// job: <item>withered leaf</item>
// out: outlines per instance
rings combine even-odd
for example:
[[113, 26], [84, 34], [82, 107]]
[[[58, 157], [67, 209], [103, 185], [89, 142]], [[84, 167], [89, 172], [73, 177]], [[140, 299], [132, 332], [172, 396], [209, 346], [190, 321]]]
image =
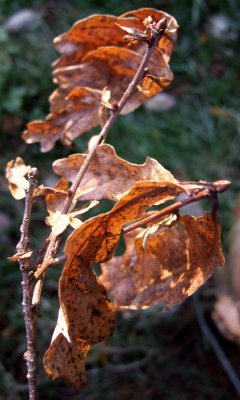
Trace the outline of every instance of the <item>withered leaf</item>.
[[62, 233], [69, 225], [76, 229], [81, 225], [81, 221], [76, 217], [87, 212], [91, 208], [97, 205], [98, 201], [94, 200], [90, 202], [83, 204], [76, 211], [71, 211], [76, 204], [76, 200], [73, 199], [72, 205], [68, 214], [62, 214], [64, 204], [68, 196], [68, 185], [69, 181], [65, 178], [61, 178], [55, 187], [53, 191], [48, 192], [45, 187], [42, 189], [44, 194], [44, 188], [46, 193], [45, 197], [45, 201], [49, 214], [49, 215], [46, 219], [46, 223], [52, 227], [52, 235], [58, 235]]
[[[41, 142], [41, 151], [46, 152], [50, 150], [54, 147], [56, 141], [60, 139], [63, 144], [70, 145], [73, 139], [88, 131], [98, 125], [99, 121], [99, 109], [101, 102], [101, 93], [100, 91], [85, 87], [81, 87], [75, 88], [73, 87], [66, 99], [60, 97], [65, 95], [65, 91], [54, 92], [60, 104], [60, 111], [49, 114], [45, 121], [34, 121], [29, 123], [23, 134], [23, 139], [28, 143]], [[50, 100], [55, 104], [56, 100], [53, 95]], [[66, 107], [62, 107], [64, 103]]]
[[[115, 314], [113, 305], [107, 297], [106, 290], [94, 273], [91, 264], [95, 262], [106, 262], [111, 258], [119, 241], [122, 226], [128, 222], [142, 217], [145, 213], [145, 209], [156, 203], [172, 198], [184, 191], [183, 187], [174, 183], [166, 182], [146, 182], [142, 181], [134, 185], [128, 193], [121, 198], [111, 211], [88, 220], [72, 233], [66, 243], [65, 252], [68, 257], [59, 284], [59, 291], [60, 305], [63, 315], [60, 325], [60, 333], [54, 335], [54, 339], [44, 358], [46, 371], [53, 380], [60, 376], [73, 386], [79, 389], [85, 385], [84, 374], [84, 361], [81, 364], [81, 370], [76, 366], [77, 358], [84, 360], [86, 354], [87, 348], [101, 341], [105, 340], [113, 333]], [[64, 371], [58, 366], [63, 358]], [[65, 364], [66, 351], [69, 364]], [[69, 357], [73, 352], [74, 358]]]
[[64, 178], [61, 178], [57, 183], [54, 188], [56, 190], [53, 192], [47, 192], [45, 196], [45, 201], [48, 211], [54, 213], [58, 211], [62, 211], [63, 205], [68, 195], [68, 180]]
[[[175, 44], [177, 39], [177, 33], [178, 25], [175, 19], [170, 15], [162, 11], [157, 10], [152, 8], [137, 9], [139, 10], [130, 11], [125, 13], [119, 17], [121, 27], [122, 26], [135, 28], [143, 31], [150, 16], [151, 21], [156, 23], [165, 18], [167, 19], [167, 28], [163, 36], [160, 40], [158, 46], [166, 61], [168, 62], [172, 53]], [[134, 48], [135, 51], [140, 51], [139, 49], [137, 50], [136, 48], [140, 44], [136, 44]]]
[[[57, 69], [53, 73], [55, 80], [63, 90], [69, 90], [74, 87], [85, 86], [96, 89], [101, 90], [106, 86], [111, 92], [111, 101], [118, 102], [134, 76], [142, 59], [142, 55], [132, 50], [115, 46], [110, 46], [104, 47], [102, 46], [88, 53], [82, 60], [81, 64], [66, 67]], [[131, 97], [121, 113], [124, 114], [131, 112], [146, 100], [146, 97], [152, 97], [161, 91], [170, 84], [173, 79], [173, 75], [168, 64], [160, 52], [156, 52], [155, 56], [149, 61], [148, 72], [141, 85], [142, 90], [139, 90]]]
[[[61, 58], [54, 63], [55, 68], [79, 64], [84, 56], [89, 52], [99, 47], [108, 46], [128, 47], [128, 43], [124, 39], [122, 32], [118, 25], [128, 28], [144, 32], [146, 27], [144, 23], [147, 17], [151, 16], [153, 22], [157, 22], [164, 18], [168, 19], [168, 30], [159, 43], [159, 47], [161, 51], [169, 56], [171, 55], [176, 38], [176, 31], [178, 27], [175, 19], [168, 14], [152, 8], [146, 8], [128, 12], [118, 17], [110, 15], [94, 15], [84, 19], [77, 21], [69, 31], [55, 38], [54, 43], [55, 47], [62, 54]], [[139, 51], [139, 47], [137, 44], [133, 49]]]
[[[77, 192], [78, 199], [83, 200], [99, 200], [105, 198], [113, 200], [121, 197], [123, 193], [130, 189], [135, 182], [143, 180], [155, 181], [156, 182], [165, 181], [177, 183], [178, 182], [169, 171], [164, 168], [154, 159], [147, 157], [145, 163], [139, 165], [130, 163], [117, 156], [113, 147], [106, 144], [98, 145], [96, 152], [88, 169], [84, 176], [80, 187]], [[53, 168], [55, 173], [68, 180], [73, 182], [86, 157], [86, 154], [73, 154], [67, 158], [56, 160], [53, 164]]]
[[54, 380], [61, 376], [66, 383], [77, 388], [84, 387], [86, 384], [85, 357], [91, 346], [85, 340], [79, 340], [76, 342], [71, 343], [68, 333], [68, 325], [61, 308], [60, 308], [56, 327], [53, 336], [51, 345], [45, 354], [43, 360], [45, 369], [50, 378]]
[[118, 18], [110, 15], [93, 15], [84, 19], [77, 21], [70, 30], [54, 39], [54, 46], [62, 55], [62, 57], [54, 63], [54, 67], [57, 68], [69, 65], [79, 64], [83, 57], [89, 52], [101, 46], [113, 45], [122, 46], [126, 46], [126, 41], [124, 40], [122, 32], [116, 24]]
[[26, 191], [29, 187], [29, 183], [27, 179], [24, 177], [27, 175], [31, 168], [31, 166], [26, 166], [22, 158], [17, 156], [16, 160], [12, 160], [7, 163], [5, 175], [8, 181], [9, 185], [9, 189], [12, 195], [15, 199], [19, 200], [24, 198], [26, 194]]
[[163, 18], [167, 19], [167, 28], [151, 58], [146, 75], [122, 110], [122, 114], [129, 113], [141, 105], [144, 101], [160, 92], [171, 83], [173, 76], [168, 64], [176, 39], [177, 24], [174, 18], [163, 12], [149, 8], [130, 12], [118, 18], [110, 15], [95, 15], [79, 21], [67, 32], [55, 39], [55, 46], [61, 52], [61, 57], [54, 65], [54, 80], [60, 87], [50, 96], [51, 112], [44, 121], [36, 121], [29, 123], [23, 135], [23, 139], [28, 143], [40, 142], [42, 152], [50, 151], [54, 146], [56, 141], [60, 139], [63, 144], [70, 146], [73, 139], [102, 123], [101, 112], [101, 92], [105, 88], [111, 92], [111, 103], [108, 108], [119, 101], [135, 74], [140, 64], [147, 45], [140, 41], [134, 41], [130, 49], [124, 37], [122, 29], [129, 31], [137, 32], [139, 37], [145, 37], [146, 21], [157, 22]]
[[[197, 219], [190, 216], [181, 216], [178, 224], [173, 225], [169, 229], [149, 238], [144, 249], [143, 245], [144, 235], [144, 231], [136, 237], [134, 249], [132, 251], [132, 236], [130, 240], [131, 252], [131, 256], [129, 255], [128, 244], [128, 235], [126, 235], [126, 242], [127, 248], [126, 253], [123, 257], [118, 259], [118, 263], [114, 259], [102, 266], [103, 272], [100, 278], [103, 283], [112, 294], [115, 299], [116, 306], [126, 306], [138, 308], [147, 307], [151, 305], [160, 303], [168, 308], [182, 301], [196, 291], [212, 274], [217, 266], [224, 265], [224, 258], [221, 250], [220, 233], [220, 226], [218, 222], [214, 220], [209, 213]], [[129, 300], [129, 289], [125, 287], [126, 297], [124, 295], [124, 286], [119, 297], [118, 285], [121, 284], [121, 279], [114, 280], [115, 271], [121, 269], [124, 279], [128, 278], [128, 282], [131, 286], [132, 298]], [[133, 286], [135, 293], [132, 291]]]

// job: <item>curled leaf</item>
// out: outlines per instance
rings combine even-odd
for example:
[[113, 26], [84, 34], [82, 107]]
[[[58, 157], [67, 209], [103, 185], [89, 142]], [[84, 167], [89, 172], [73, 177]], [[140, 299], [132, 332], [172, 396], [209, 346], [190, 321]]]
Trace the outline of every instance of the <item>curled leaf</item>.
[[[40, 142], [42, 151], [46, 152], [53, 148], [57, 139], [69, 147], [75, 138], [105, 121], [102, 115], [102, 104], [110, 108], [120, 100], [136, 73], [146, 49], [146, 44], [141, 40], [148, 36], [149, 25], [153, 26], [157, 29], [159, 21], [167, 20], [167, 27], [154, 51], [144, 78], [122, 110], [122, 114], [129, 113], [141, 105], [144, 101], [160, 92], [171, 83], [173, 76], [169, 66], [169, 61], [176, 39], [176, 33], [178, 26], [174, 18], [163, 12], [150, 8], [146, 8], [127, 13], [118, 18], [110, 15], [94, 15], [79, 21], [67, 32], [54, 39], [55, 47], [60, 51], [61, 57], [54, 63], [54, 80], [60, 87], [50, 96], [51, 112], [44, 121], [36, 121], [29, 123], [23, 135], [23, 139], [28, 143]], [[132, 32], [138, 40], [134, 40], [130, 49], [122, 31]], [[101, 101], [101, 93], [104, 89], [111, 92], [111, 103]]]
[[[126, 242], [127, 248], [126, 253], [123, 257], [118, 259], [118, 263], [112, 260], [109, 263], [102, 265], [103, 273], [100, 278], [103, 283], [113, 296], [117, 306], [126, 306], [138, 308], [147, 307], [151, 305], [160, 303], [167, 307], [172, 306], [182, 301], [196, 291], [212, 274], [217, 266], [224, 265], [224, 258], [221, 250], [220, 233], [220, 226], [218, 222], [214, 220], [209, 213], [197, 219], [190, 216], [181, 216], [178, 224], [173, 225], [169, 229], [149, 238], [144, 249], [143, 245], [144, 235], [138, 235], [135, 240], [134, 248], [132, 248], [132, 236], [130, 239], [130, 244], [132, 255], [129, 256], [128, 244], [129, 238], [126, 234]], [[122, 285], [122, 290], [120, 298], [119, 293], [118, 286], [122, 284], [120, 279], [114, 280], [115, 271], [120, 269], [124, 280], [128, 277], [128, 284], [134, 289], [135, 293], [132, 290], [132, 298], [129, 300], [129, 288], [125, 287], [126, 297], [124, 295], [124, 285]], [[117, 276], [121, 273], [118, 271]]]
[[[108, 338], [113, 332], [115, 316], [114, 308], [107, 296], [105, 288], [96, 276], [92, 268], [92, 263], [105, 262], [111, 259], [118, 243], [123, 225], [130, 221], [142, 217], [145, 213], [145, 209], [160, 201], [165, 201], [176, 196], [184, 191], [183, 187], [174, 183], [166, 182], [146, 182], [142, 181], [134, 185], [128, 193], [121, 198], [111, 211], [88, 220], [72, 233], [66, 242], [65, 251], [68, 258], [63, 270], [59, 285], [59, 297], [62, 314], [59, 333], [54, 335], [53, 341], [44, 358], [45, 369], [49, 376], [54, 379], [60, 376], [73, 387], [80, 388], [85, 385], [84, 372], [84, 361], [87, 350], [93, 345]], [[81, 362], [81, 367], [76, 366], [78, 358]], [[66, 363], [66, 353], [68, 362]], [[65, 365], [63, 369], [60, 365]]]
[[[101, 101], [101, 92], [87, 87], [75, 88], [73, 86], [71, 91], [65, 100], [65, 92], [61, 91], [55, 92], [51, 99], [52, 102], [56, 103], [55, 96], [61, 104], [66, 104], [59, 112], [53, 112], [47, 116], [46, 121], [34, 121], [29, 123], [23, 134], [23, 139], [28, 143], [41, 142], [41, 151], [46, 152], [50, 150], [54, 147], [56, 141], [60, 139], [64, 145], [70, 145], [73, 139], [95, 127], [99, 121], [99, 109]], [[59, 98], [63, 95], [63, 99]]]

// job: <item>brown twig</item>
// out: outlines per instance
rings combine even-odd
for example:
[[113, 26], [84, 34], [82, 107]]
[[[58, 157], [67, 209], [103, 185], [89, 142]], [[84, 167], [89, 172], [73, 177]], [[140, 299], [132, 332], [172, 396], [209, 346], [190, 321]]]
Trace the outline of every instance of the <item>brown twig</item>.
[[[17, 253], [22, 254], [19, 258], [19, 262], [22, 275], [23, 299], [22, 305], [27, 339], [27, 350], [24, 355], [27, 365], [27, 375], [29, 391], [29, 400], [35, 400], [38, 398], [37, 383], [37, 361], [36, 338], [36, 324], [38, 315], [37, 311], [32, 304], [32, 296], [34, 287], [33, 270], [30, 263], [29, 246], [29, 239], [28, 235], [30, 218], [33, 201], [33, 194], [37, 184], [38, 172], [36, 168], [32, 168], [29, 172], [28, 176], [29, 184], [29, 188], [26, 193], [25, 206], [23, 220], [20, 230], [21, 232], [21, 237], [17, 247]], [[25, 253], [27, 257], [23, 257]]]
[[[218, 181], [211, 183], [205, 182], [203, 187], [200, 182], [188, 182], [187, 186], [190, 191], [191, 184], [193, 188], [193, 193], [190, 192], [189, 196], [181, 200], [174, 203], [154, 214], [140, 220], [122, 229], [122, 233], [124, 234], [149, 223], [156, 222], [163, 217], [172, 213], [176, 213], [179, 209], [185, 206], [203, 199], [211, 198], [215, 197], [218, 192], [222, 192], [228, 189], [232, 182], [226, 181]], [[195, 193], [196, 187], [199, 187], [199, 189], [207, 186], [207, 188]]]
[[[215, 200], [217, 193], [227, 190], [232, 183], [226, 180], [219, 180], [221, 181], [211, 182], [200, 181], [198, 182], [178, 182], [186, 188], [189, 194], [187, 197], [159, 211], [154, 214], [140, 220], [122, 229], [122, 233], [124, 234], [149, 223], [156, 222], [164, 216], [168, 215], [172, 213], [176, 213], [179, 209], [187, 205], [203, 199], [210, 198]], [[67, 257], [63, 255], [63, 256], [56, 258], [48, 258], [35, 273], [35, 278], [38, 279], [42, 276], [44, 272], [48, 269], [49, 265], [58, 264], [62, 262], [66, 261]], [[36, 298], [33, 301], [34, 305], [36, 302]], [[198, 192], [195, 191], [198, 190]]]
[[66, 214], [69, 210], [77, 190], [81, 182], [83, 177], [87, 170], [95, 154], [98, 145], [102, 143], [106, 138], [112, 126], [122, 110], [125, 105], [134, 92], [140, 82], [144, 76], [146, 68], [149, 62], [154, 50], [165, 31], [167, 21], [164, 19], [160, 28], [154, 32], [151, 40], [147, 42], [147, 47], [142, 60], [134, 77], [117, 105], [111, 111], [110, 116], [100, 132], [96, 141], [87, 156], [77, 175], [75, 180], [70, 190], [70, 195], [63, 208], [62, 213]]
[[[75, 179], [69, 191], [69, 195], [63, 206], [62, 214], [67, 214], [71, 208], [77, 190], [95, 154], [98, 145], [102, 143], [106, 138], [111, 128], [125, 105], [136, 89], [138, 85], [144, 76], [146, 68], [149, 62], [154, 50], [165, 31], [167, 23], [167, 19], [162, 19], [159, 29], [153, 30], [153, 34], [151, 40], [147, 40], [145, 53], [136, 73], [119, 102], [110, 112], [110, 116], [101, 130], [93, 146], [90, 150]], [[56, 252], [56, 241], [58, 240], [58, 236], [54, 237], [51, 237], [41, 264], [35, 273], [35, 277], [40, 280], [37, 284], [34, 293], [34, 300], [35, 304], [39, 303], [41, 294], [43, 274], [50, 264], [48, 262], [49, 258], [52, 258]]]
[[[49, 258], [48, 262], [47, 262], [44, 264], [42, 264], [41, 268], [38, 269], [35, 273], [35, 278], [38, 279], [39, 279], [44, 272], [48, 269], [49, 265], [54, 265], [59, 264], [66, 261], [67, 260], [67, 256], [65, 255], [62, 256], [54, 258]], [[36, 304], [36, 299], [33, 299], [33, 304]]]

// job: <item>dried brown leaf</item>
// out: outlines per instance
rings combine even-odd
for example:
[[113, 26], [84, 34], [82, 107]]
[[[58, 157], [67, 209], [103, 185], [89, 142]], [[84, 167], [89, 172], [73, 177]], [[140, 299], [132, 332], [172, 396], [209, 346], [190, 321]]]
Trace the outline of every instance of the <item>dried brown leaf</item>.
[[[135, 241], [135, 245], [130, 258], [128, 249], [127, 250], [127, 263], [124, 257], [120, 259], [118, 265], [114, 259], [108, 263], [103, 265], [103, 273], [100, 278], [103, 283], [110, 291], [114, 297], [116, 305], [141, 308], [160, 303], [167, 307], [172, 306], [182, 301], [189, 296], [201, 286], [212, 274], [218, 265], [224, 265], [224, 258], [221, 250], [220, 233], [220, 224], [214, 220], [209, 213], [197, 219], [190, 216], [181, 216], [178, 223], [167, 230], [149, 238], [146, 244], [146, 249], [143, 248], [143, 241], [144, 235], [138, 235]], [[123, 274], [124, 278], [128, 277], [128, 281], [135, 290], [131, 300], [125, 299], [122, 291], [120, 298], [115, 296], [119, 293], [118, 286], [122, 281], [113, 279], [116, 269], [121, 269]], [[128, 235], [126, 235], [126, 243], [128, 247]], [[128, 293], [127, 287], [124, 292]], [[132, 248], [132, 237], [130, 244]], [[111, 275], [112, 281], [109, 278]]]
[[9, 189], [12, 195], [15, 199], [19, 200], [24, 198], [26, 194], [26, 191], [29, 187], [29, 183], [27, 179], [24, 177], [27, 175], [31, 168], [31, 166], [26, 166], [22, 158], [17, 156], [16, 160], [12, 160], [7, 163], [5, 175], [8, 181], [9, 185]]
[[[125, 13], [118, 18], [121, 20], [121, 26], [129, 27], [138, 29], [143, 31], [146, 26], [146, 22], [149, 23], [149, 15], [152, 23], [156, 23], [163, 19], [167, 18], [167, 28], [163, 36], [160, 40], [158, 46], [166, 61], [168, 62], [172, 53], [175, 44], [177, 39], [177, 33], [178, 25], [175, 19], [170, 15], [162, 11], [157, 10], [152, 8], [145, 8], [137, 10], [131, 11]], [[135, 44], [134, 50], [138, 52], [142, 51], [140, 46], [139, 50], [139, 44]]]
[[[114, 200], [118, 198], [132, 186], [135, 182], [143, 180], [156, 181], [162, 181], [178, 183], [171, 173], [164, 168], [154, 159], [147, 157], [145, 163], [140, 165], [130, 163], [117, 156], [113, 147], [106, 144], [98, 146], [90, 165], [81, 182], [81, 186], [77, 192], [77, 197], [81, 200], [89, 200], [106, 198]], [[66, 179], [73, 182], [86, 157], [86, 154], [74, 154], [67, 158], [56, 160], [53, 164], [54, 172]]]
[[167, 28], [153, 54], [148, 66], [148, 72], [120, 113], [124, 114], [129, 113], [141, 105], [144, 101], [160, 92], [171, 83], [173, 76], [168, 64], [176, 39], [177, 22], [172, 17], [165, 13], [149, 8], [130, 12], [119, 18], [108, 15], [95, 15], [79, 21], [67, 32], [55, 39], [55, 45], [62, 55], [56, 62], [54, 66], [54, 80], [60, 87], [50, 96], [51, 112], [44, 121], [34, 121], [28, 124], [27, 128], [23, 134], [23, 139], [28, 143], [40, 142], [42, 152], [50, 151], [54, 146], [56, 141], [60, 139], [63, 144], [69, 146], [75, 138], [105, 121], [102, 114], [101, 101], [101, 92], [105, 88], [111, 92], [111, 104], [108, 102], [104, 105], [111, 109], [114, 104], [119, 101], [135, 74], [141, 62], [143, 54], [146, 50], [146, 44], [135, 39], [130, 49], [121, 29], [136, 33], [141, 39], [146, 36], [148, 27], [147, 21], [152, 22], [157, 27], [157, 23], [163, 19], [167, 19]]
[[89, 52], [101, 46], [109, 46], [113, 45], [120, 46], [126, 46], [121, 29], [116, 24], [118, 18], [110, 15], [93, 15], [84, 19], [77, 21], [70, 30], [54, 39], [54, 44], [56, 48], [63, 56], [53, 64], [57, 68], [69, 65], [79, 64], [83, 57]]
[[[50, 113], [45, 121], [34, 121], [29, 123], [23, 134], [23, 139], [28, 143], [41, 142], [41, 152], [47, 152], [53, 148], [57, 140], [61, 140], [62, 143], [66, 145], [70, 145], [73, 139], [88, 131], [98, 125], [99, 121], [99, 110], [101, 102], [101, 93], [100, 91], [85, 87], [72, 88], [66, 99], [64, 96], [67, 93], [63, 91], [55, 91], [51, 99], [54, 105], [59, 101], [59, 111]], [[56, 106], [53, 107], [58, 110]]]
[[[94, 273], [91, 264], [95, 262], [105, 262], [111, 258], [119, 241], [122, 226], [128, 222], [143, 217], [146, 208], [160, 201], [165, 201], [184, 191], [183, 187], [174, 183], [164, 182], [146, 182], [142, 181], [134, 185], [129, 192], [120, 199], [110, 212], [100, 215], [85, 222], [68, 238], [65, 248], [65, 252], [68, 257], [59, 284], [59, 295], [62, 314], [59, 333], [54, 335], [53, 341], [44, 358], [46, 371], [52, 379], [60, 376], [77, 389], [85, 386], [84, 371], [84, 361], [87, 350], [94, 344], [106, 339], [113, 333], [114, 325], [114, 307], [107, 297], [106, 290]], [[81, 361], [81, 369], [76, 365], [78, 357]], [[66, 353], [69, 363], [65, 363]], [[65, 368], [60, 367], [61, 361]], [[72, 359], [70, 354], [74, 354]]]
[[[118, 25], [128, 28], [144, 32], [146, 27], [144, 22], [150, 15], [153, 22], [157, 22], [164, 18], [167, 18], [168, 24], [168, 29], [166, 33], [159, 43], [159, 47], [163, 53], [167, 55], [169, 59], [176, 41], [176, 31], [178, 27], [176, 20], [168, 14], [152, 8], [146, 8], [128, 12], [119, 17], [108, 15], [94, 15], [84, 19], [77, 21], [69, 31], [59, 36], [54, 41], [55, 48], [63, 55], [54, 64], [55, 68], [79, 64], [84, 56], [89, 52], [99, 47], [106, 46], [115, 46], [128, 48], [128, 44], [124, 38], [121, 30]], [[142, 51], [142, 46], [136, 43], [133, 47], [135, 51]]]
[[45, 196], [45, 201], [48, 211], [54, 213], [58, 211], [62, 212], [63, 205], [68, 195], [68, 180], [64, 178], [61, 178], [55, 186], [54, 188], [54, 192], [47, 192]]
[[61, 308], [60, 308], [56, 327], [53, 336], [50, 348], [47, 351], [44, 356], [44, 365], [46, 372], [52, 380], [62, 377], [66, 383], [77, 388], [84, 387], [86, 383], [85, 361], [86, 355], [91, 346], [85, 341], [81, 340], [71, 343], [68, 333], [68, 324]]
[[[142, 59], [142, 55], [128, 48], [123, 48], [115, 46], [109, 46], [105, 47], [100, 47], [90, 52], [82, 59], [82, 63], [80, 64], [54, 70], [54, 76], [55, 80], [64, 91], [70, 90], [74, 87], [85, 86], [96, 89], [101, 90], [106, 87], [111, 91], [111, 99], [114, 103], [119, 101], [135, 74]], [[141, 104], [148, 98], [157, 94], [170, 84], [173, 79], [173, 75], [168, 64], [160, 52], [156, 52], [154, 56], [149, 63], [147, 77], [144, 78], [138, 90], [132, 97], [124, 108], [121, 113], [124, 114], [131, 112]]]

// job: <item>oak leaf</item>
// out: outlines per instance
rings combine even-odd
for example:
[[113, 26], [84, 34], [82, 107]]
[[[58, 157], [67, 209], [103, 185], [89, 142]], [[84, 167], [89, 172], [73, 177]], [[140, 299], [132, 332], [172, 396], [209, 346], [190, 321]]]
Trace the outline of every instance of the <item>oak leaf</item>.
[[[113, 260], [102, 265], [103, 273], [100, 278], [102, 282], [114, 297], [116, 306], [127, 306], [135, 308], [141, 308], [160, 303], [167, 308], [179, 303], [196, 291], [212, 274], [217, 266], [224, 265], [224, 259], [221, 248], [220, 235], [220, 225], [209, 213], [197, 219], [190, 216], [181, 216], [178, 223], [166, 230], [148, 238], [144, 249], [144, 230], [136, 236], [134, 248], [132, 244], [133, 238], [126, 235], [126, 254], [117, 260]], [[122, 279], [128, 279], [128, 283], [131, 287], [132, 299], [129, 298], [129, 288], [124, 286], [119, 278], [120, 274], [119, 269], [122, 274]], [[118, 285], [122, 286], [122, 290], [119, 296]], [[131, 255], [128, 248], [130, 245]]]
[[[28, 143], [41, 142], [41, 151], [46, 152], [50, 150], [54, 147], [56, 141], [60, 139], [62, 143], [69, 146], [73, 139], [88, 131], [97, 125], [99, 121], [99, 109], [101, 101], [101, 92], [87, 87], [82, 87], [80, 88], [73, 88], [67, 96], [62, 99], [60, 97], [62, 96], [61, 92], [55, 92], [55, 95], [60, 103], [60, 111], [49, 114], [45, 121], [35, 121], [31, 122], [27, 125], [27, 129], [23, 133], [23, 139]], [[56, 103], [56, 99], [53, 95], [50, 100], [55, 104]], [[65, 107], [62, 106], [65, 101]]]
[[[122, 227], [126, 223], [144, 216], [146, 208], [175, 197], [184, 191], [183, 186], [170, 182], [150, 182], [142, 181], [134, 185], [128, 193], [124, 195], [108, 213], [97, 216], [85, 222], [71, 234], [67, 241], [64, 250], [68, 258], [63, 270], [59, 285], [60, 313], [57, 334], [55, 332], [53, 341], [46, 353], [44, 359], [44, 364], [47, 373], [53, 380], [60, 376], [68, 383], [75, 388], [84, 387], [85, 383], [84, 361], [88, 349], [93, 345], [108, 338], [113, 333], [115, 314], [114, 307], [108, 298], [104, 287], [95, 274], [91, 266], [94, 263], [105, 262], [111, 259], [119, 241]], [[81, 360], [80, 366], [76, 363]]]
[[[74, 87], [85, 86], [95, 89], [102, 90], [106, 87], [111, 91], [111, 98], [112, 102], [118, 102], [129, 85], [135, 74], [142, 59], [142, 55], [130, 49], [114, 46], [102, 46], [86, 54], [82, 60], [81, 64], [73, 65], [57, 69], [53, 73], [55, 82], [65, 91], [70, 90]], [[161, 53], [157, 52], [150, 61], [148, 67], [148, 71], [141, 84], [121, 112], [121, 114], [126, 114], [132, 111], [138, 107], [148, 98], [154, 96], [168, 86], [173, 81], [173, 75], [168, 64]]]
[[[128, 44], [124, 38], [119, 25], [128, 28], [137, 29], [142, 33], [146, 28], [145, 22], [147, 17], [151, 16], [152, 22], [157, 22], [164, 18], [168, 19], [168, 29], [166, 33], [160, 40], [158, 46], [162, 53], [169, 58], [172, 52], [176, 39], [176, 31], [178, 27], [176, 20], [168, 14], [152, 8], [144, 8], [137, 10], [128, 12], [118, 17], [110, 15], [94, 15], [77, 21], [69, 31], [55, 38], [54, 43], [55, 47], [61, 54], [61, 58], [54, 63], [55, 68], [79, 64], [84, 56], [91, 51], [99, 47], [106, 46], [115, 46], [128, 48]], [[132, 48], [138, 52], [143, 48], [140, 43], [135, 43]]]
[[137, 31], [139, 35], [144, 37], [150, 24], [155, 24], [164, 18], [167, 22], [167, 28], [154, 51], [146, 73], [133, 95], [122, 110], [122, 114], [129, 113], [141, 105], [144, 101], [160, 92], [172, 82], [173, 75], [169, 67], [169, 61], [176, 39], [176, 33], [178, 26], [174, 18], [163, 12], [149, 8], [130, 12], [118, 18], [114, 16], [102, 15], [95, 15], [79, 21], [67, 32], [55, 39], [55, 46], [61, 52], [61, 57], [54, 65], [54, 80], [60, 87], [50, 96], [51, 112], [44, 121], [34, 121], [28, 124], [27, 128], [23, 134], [23, 139], [28, 143], [40, 142], [42, 152], [50, 151], [54, 146], [56, 141], [60, 139], [63, 144], [69, 146], [75, 138], [102, 123], [101, 112], [101, 91], [106, 90], [111, 91], [111, 103], [114, 104], [119, 101], [135, 74], [139, 66], [147, 44], [140, 41], [134, 41], [130, 48], [124, 37], [123, 31], [119, 25], [124, 29]]
[[[106, 144], [98, 146], [92, 161], [81, 182], [81, 186], [77, 192], [77, 198], [81, 200], [99, 200], [105, 198], [113, 200], [119, 199], [123, 193], [130, 189], [132, 185], [138, 181], [145, 180], [158, 182], [162, 181], [178, 183], [171, 173], [163, 167], [153, 158], [147, 157], [145, 163], [140, 165], [127, 162], [123, 159], [117, 156], [113, 147]], [[56, 160], [53, 164], [53, 169], [55, 173], [72, 182], [74, 181], [79, 170], [87, 156], [86, 154], [73, 154], [67, 158]]]

